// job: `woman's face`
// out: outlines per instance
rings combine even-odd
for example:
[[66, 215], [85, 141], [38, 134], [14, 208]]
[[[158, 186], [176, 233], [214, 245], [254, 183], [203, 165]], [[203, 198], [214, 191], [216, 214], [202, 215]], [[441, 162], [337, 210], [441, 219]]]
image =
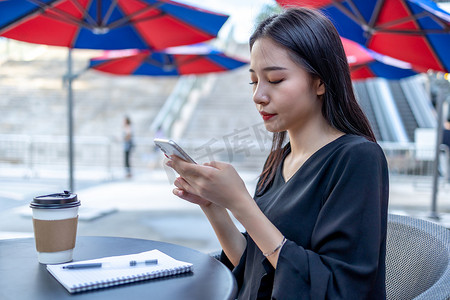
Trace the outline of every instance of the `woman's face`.
[[313, 79], [306, 70], [296, 63], [290, 58], [288, 50], [280, 46], [268, 38], [262, 38], [255, 41], [252, 48], [250, 70], [251, 83], [253, 86], [253, 100], [264, 121], [267, 130], [271, 132], [292, 131], [300, 130], [312, 124], [316, 124], [317, 118], [323, 118], [321, 112], [322, 101], [318, 96], [323, 94], [325, 90], [319, 79]]

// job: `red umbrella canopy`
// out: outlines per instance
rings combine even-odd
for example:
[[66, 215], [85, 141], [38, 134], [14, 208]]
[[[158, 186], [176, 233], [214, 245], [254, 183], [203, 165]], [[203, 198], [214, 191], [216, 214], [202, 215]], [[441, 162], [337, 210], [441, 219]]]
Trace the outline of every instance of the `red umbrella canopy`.
[[450, 14], [440, 8], [433, 2], [429, 0], [276, 0], [279, 4], [286, 7], [295, 6], [303, 6], [316, 8], [321, 10], [332, 20], [341, 36], [357, 42], [374, 51], [411, 63], [415, 66], [444, 72], [450, 72]]
[[246, 61], [228, 56], [209, 45], [203, 44], [198, 44], [186, 46], [173, 47], [158, 51], [142, 50], [133, 49], [125, 50], [106, 51], [102, 56], [91, 59], [89, 67], [96, 70], [117, 75], [136, 75], [159, 76], [175, 76], [191, 74], [203, 74], [207, 73], [228, 71], [246, 65]]
[[376, 77], [382, 77], [388, 79], [395, 79], [397, 80], [406, 77], [416, 75], [418, 74], [409, 63], [392, 58], [372, 51], [357, 43], [347, 39], [341, 38], [351, 73], [351, 78], [354, 80]]
[[13, 1], [0, 1], [0, 36], [6, 37], [27, 42], [74, 48], [97, 49], [126, 49], [130, 48], [147, 49], [162, 49], [167, 47], [197, 43], [214, 38], [228, 17], [224, 15], [167, 0], [15, 0]]

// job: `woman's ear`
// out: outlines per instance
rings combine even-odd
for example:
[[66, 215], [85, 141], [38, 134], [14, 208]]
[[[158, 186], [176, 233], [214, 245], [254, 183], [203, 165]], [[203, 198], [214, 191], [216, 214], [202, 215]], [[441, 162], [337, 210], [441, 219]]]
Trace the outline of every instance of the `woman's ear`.
[[315, 81], [316, 93], [318, 96], [322, 96], [325, 92], [325, 85], [323, 81], [317, 78]]

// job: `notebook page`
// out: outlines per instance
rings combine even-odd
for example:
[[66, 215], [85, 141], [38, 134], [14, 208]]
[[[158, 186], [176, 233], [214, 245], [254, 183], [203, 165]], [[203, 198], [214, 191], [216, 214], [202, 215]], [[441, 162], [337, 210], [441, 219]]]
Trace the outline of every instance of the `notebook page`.
[[[153, 250], [136, 254], [108, 257], [103, 258], [56, 265], [46, 265], [49, 272], [67, 289], [71, 291], [80, 287], [100, 288], [125, 283], [141, 280], [171, 275], [191, 270], [192, 264], [176, 260], [169, 256], [158, 250]], [[72, 269], [63, 269], [64, 266], [80, 263], [96, 263], [100, 262], [104, 265], [100, 268]], [[151, 259], [157, 259], [159, 263], [152, 265], [139, 264], [135, 266], [129, 266], [129, 262], [133, 260], [140, 261], [150, 260]]]

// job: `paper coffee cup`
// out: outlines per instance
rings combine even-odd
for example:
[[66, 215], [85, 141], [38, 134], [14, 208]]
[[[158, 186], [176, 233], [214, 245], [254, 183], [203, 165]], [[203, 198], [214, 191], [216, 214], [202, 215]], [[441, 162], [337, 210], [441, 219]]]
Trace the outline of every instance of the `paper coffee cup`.
[[75, 194], [66, 191], [63, 193], [46, 195], [42, 196], [36, 196], [30, 204], [33, 215], [33, 223], [36, 246], [38, 254], [38, 262], [45, 264], [57, 264], [71, 261], [73, 256], [73, 250], [75, 246], [78, 218], [78, 209], [80, 202]]

